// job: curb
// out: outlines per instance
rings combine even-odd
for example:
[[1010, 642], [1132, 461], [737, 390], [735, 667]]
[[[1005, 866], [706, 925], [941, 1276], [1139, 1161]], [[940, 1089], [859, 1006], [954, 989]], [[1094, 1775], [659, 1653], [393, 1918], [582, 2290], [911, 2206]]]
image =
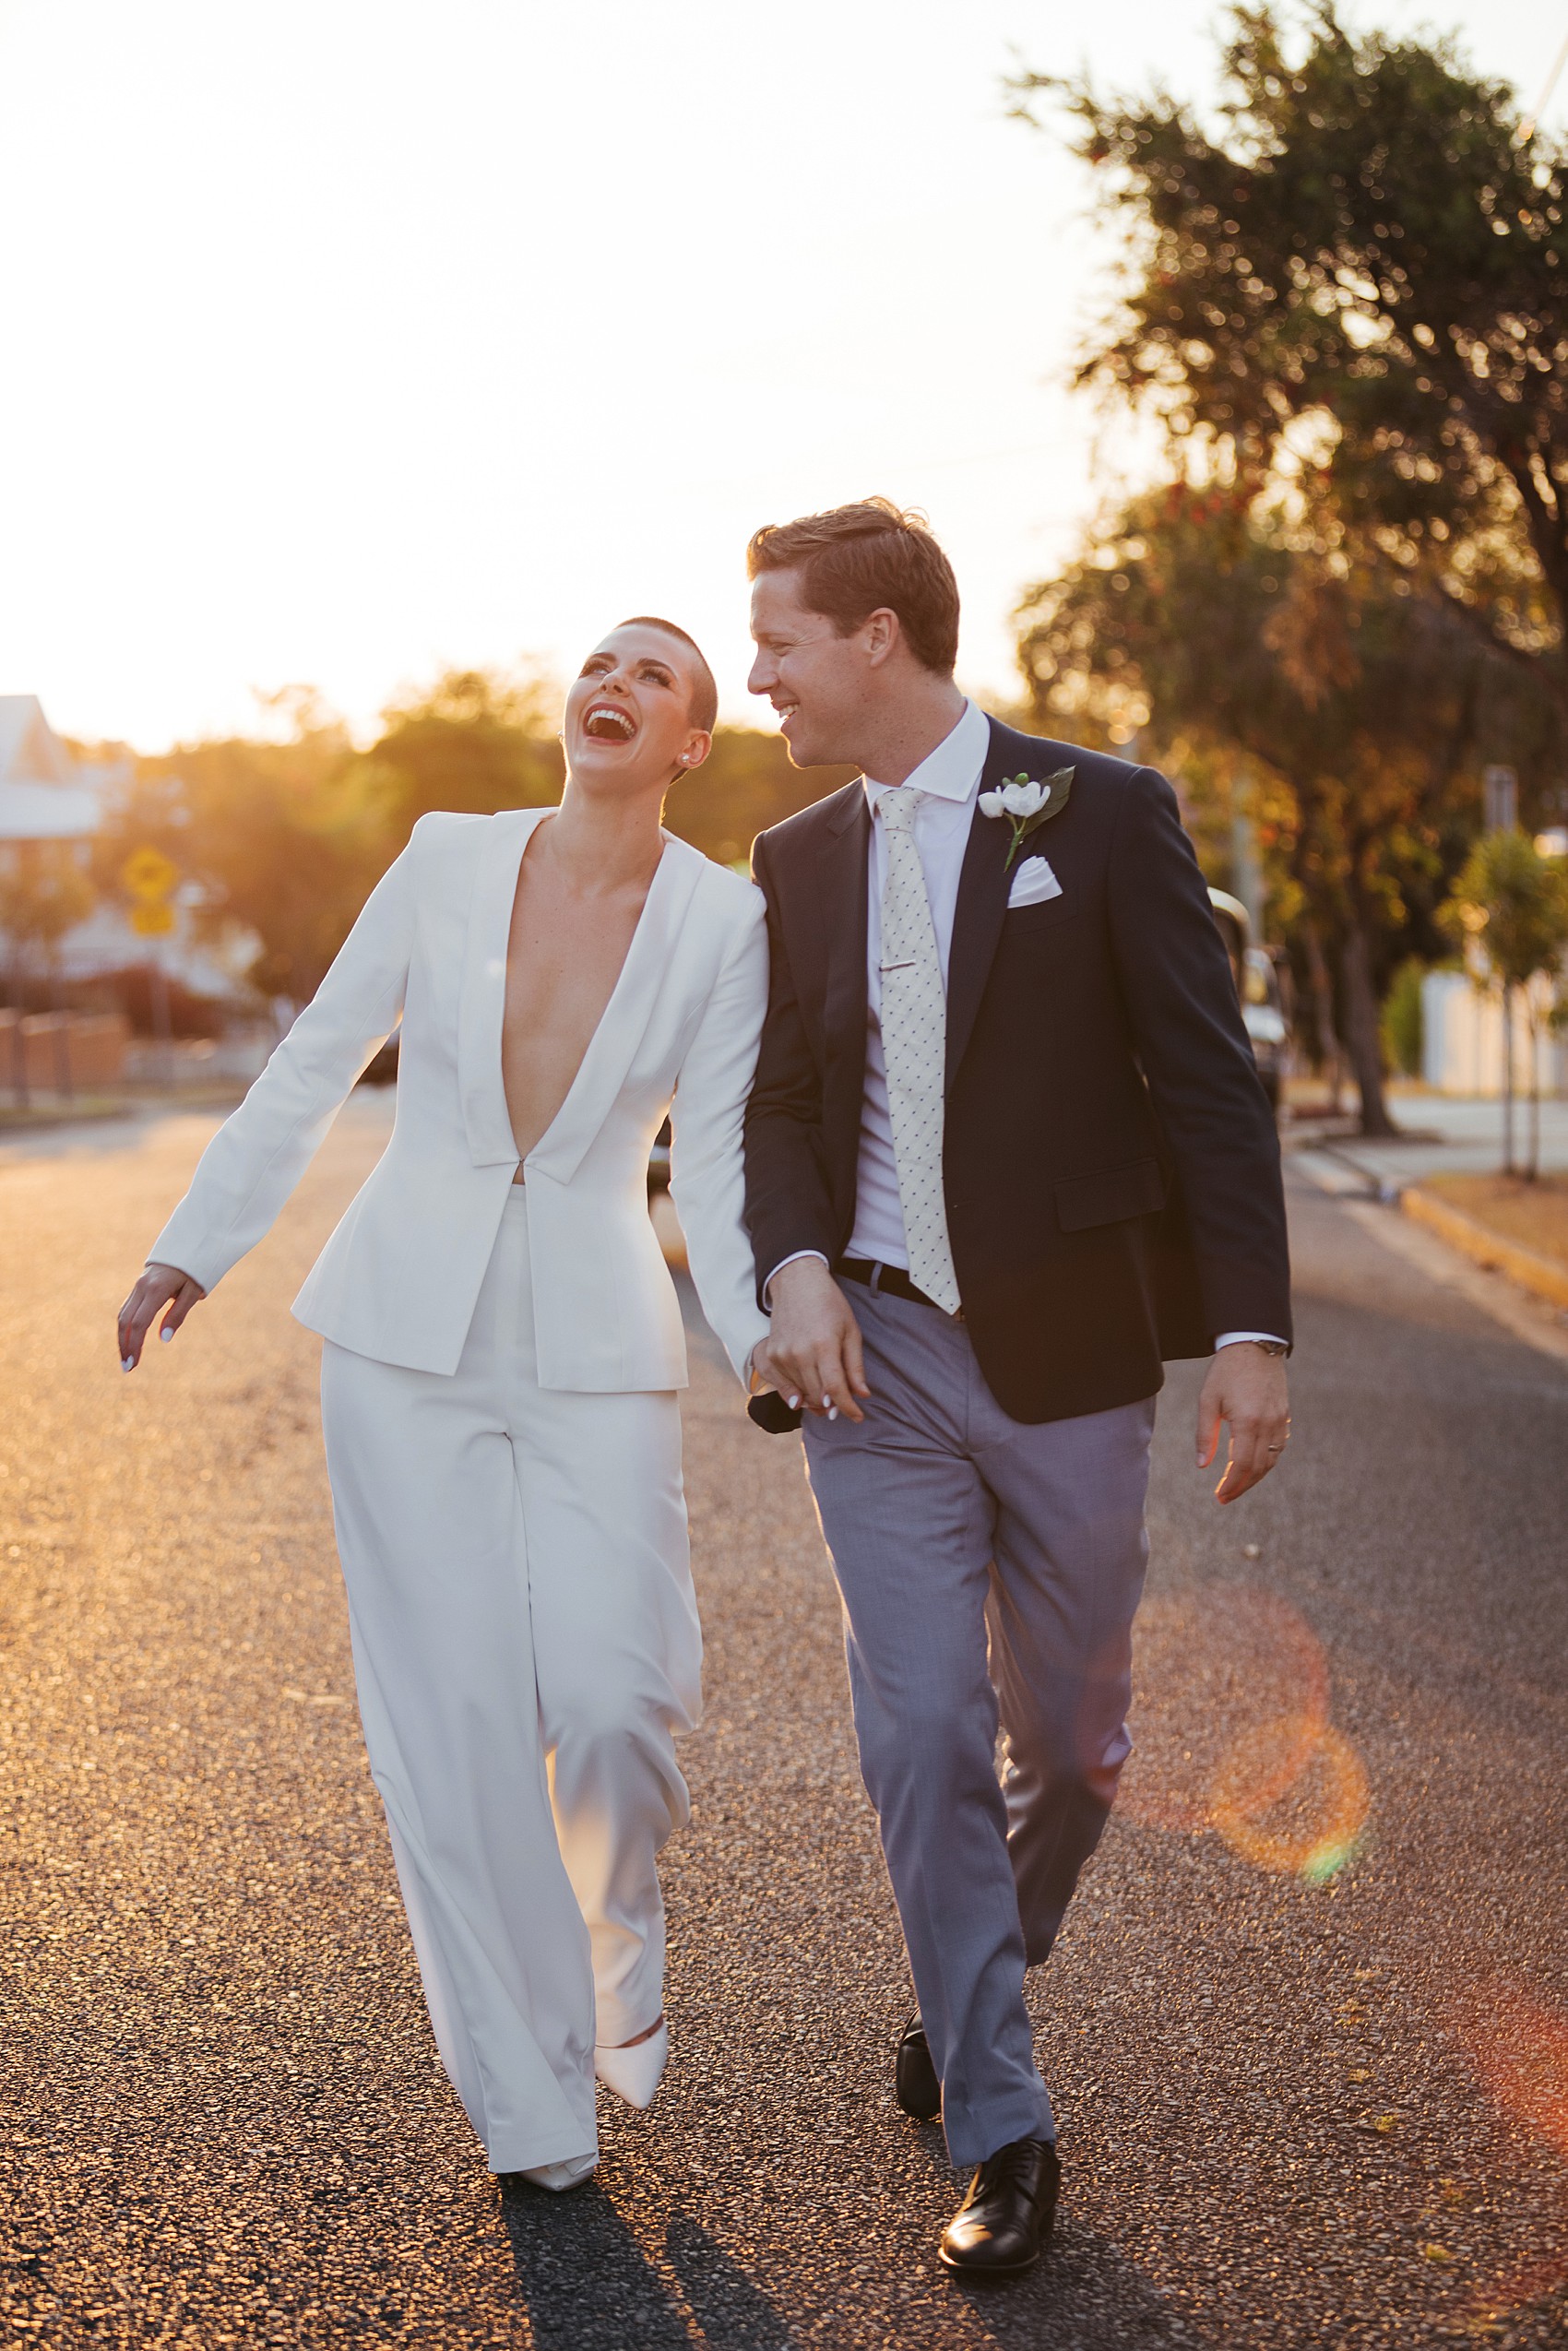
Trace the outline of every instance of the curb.
[[134, 1107], [128, 1098], [115, 1098], [106, 1101], [101, 1097], [86, 1096], [79, 1103], [67, 1098], [62, 1106], [53, 1100], [47, 1109], [22, 1108], [14, 1101], [0, 1110], [0, 1136], [48, 1132], [65, 1126], [125, 1118], [134, 1114]]
[[1399, 1193], [1399, 1206], [1405, 1215], [1424, 1225], [1477, 1264], [1503, 1273], [1514, 1283], [1559, 1309], [1568, 1310], [1568, 1270], [1497, 1236], [1467, 1216], [1418, 1187], [1408, 1187]]

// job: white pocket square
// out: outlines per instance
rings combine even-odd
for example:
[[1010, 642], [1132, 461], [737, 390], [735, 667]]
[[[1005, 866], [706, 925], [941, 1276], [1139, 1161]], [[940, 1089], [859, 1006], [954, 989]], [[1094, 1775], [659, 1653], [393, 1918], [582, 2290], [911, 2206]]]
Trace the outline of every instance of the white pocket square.
[[1006, 902], [1010, 909], [1038, 904], [1063, 895], [1062, 886], [1045, 857], [1028, 857], [1016, 869]]

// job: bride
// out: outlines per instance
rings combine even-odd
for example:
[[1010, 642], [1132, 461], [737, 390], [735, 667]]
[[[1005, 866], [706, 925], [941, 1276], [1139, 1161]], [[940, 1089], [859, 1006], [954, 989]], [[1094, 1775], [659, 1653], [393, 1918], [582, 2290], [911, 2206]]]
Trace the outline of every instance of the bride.
[[699, 1297], [741, 1379], [766, 1333], [742, 1222], [741, 1126], [767, 991], [762, 896], [660, 828], [670, 782], [707, 756], [718, 702], [711, 672], [693, 639], [666, 621], [639, 617], [612, 631], [588, 658], [565, 701], [566, 782], [559, 808], [425, 816], [374, 892], [319, 991], [205, 1153], [118, 1318], [121, 1362], [134, 1371], [156, 1317], [164, 1341], [273, 1223], [367, 1061], [401, 1021], [396, 1124], [385, 1153], [308, 1276], [293, 1312], [323, 1338], [322, 1416], [362, 1716], [440, 2054], [497, 2174], [562, 2191], [597, 2165], [594, 2078], [646, 2107], [666, 2063], [663, 1913], [655, 1857], [689, 1806], [673, 1741], [699, 1708], [700, 1635], [689, 1568], [677, 1392], [687, 1381], [681, 1312], [647, 1212], [647, 1152], [667, 1111], [672, 1119], [671, 1185]]

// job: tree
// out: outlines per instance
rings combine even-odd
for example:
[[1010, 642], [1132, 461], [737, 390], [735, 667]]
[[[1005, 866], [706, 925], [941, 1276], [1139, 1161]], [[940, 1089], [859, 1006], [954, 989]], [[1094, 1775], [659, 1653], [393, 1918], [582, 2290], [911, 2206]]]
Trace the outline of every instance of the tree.
[[247, 976], [262, 994], [303, 1003], [314, 993], [364, 900], [397, 848], [380, 797], [380, 779], [356, 752], [347, 731], [309, 696], [293, 696], [288, 705], [293, 730], [286, 742], [230, 737], [194, 743], [158, 758], [142, 760], [100, 836], [101, 873], [113, 887], [128, 850], [147, 843], [166, 852], [201, 892], [195, 915], [197, 931], [215, 940], [241, 932], [260, 941]]
[[[11, 942], [14, 971], [12, 991], [19, 1013], [26, 1010], [26, 967], [32, 950], [41, 950], [50, 977], [52, 999], [58, 1008], [57, 957], [60, 940], [91, 913], [96, 896], [90, 873], [79, 860], [76, 842], [46, 839], [14, 840], [0, 849], [0, 928]], [[63, 1032], [56, 1037], [56, 1063], [61, 1093], [71, 1092], [69, 1046]], [[18, 1072], [22, 1073], [21, 1046], [18, 1039]]]
[[1161, 420], [1184, 468], [1218, 452], [1252, 488], [1273, 471], [1321, 476], [1366, 551], [1443, 599], [1484, 647], [1536, 672], [1568, 709], [1568, 233], [1563, 218], [1568, 148], [1523, 125], [1507, 86], [1475, 77], [1449, 44], [1347, 33], [1330, 4], [1299, 13], [1301, 58], [1291, 63], [1287, 15], [1269, 5], [1232, 8], [1218, 131], [1167, 93], [1136, 103], [1028, 72], [1012, 85], [1027, 117], [1032, 93], [1064, 95], [1078, 126], [1075, 151], [1098, 170], [1103, 212], [1130, 240], [1121, 307], [1080, 372], [1089, 381]]
[[[163, 757], [141, 761], [98, 842], [99, 869], [105, 889], [118, 890], [120, 868], [130, 849], [148, 843], [168, 854], [200, 891], [196, 927], [211, 938], [241, 931], [260, 941], [248, 974], [259, 991], [303, 1003], [315, 990], [369, 892], [422, 813], [434, 810], [482, 813], [557, 802], [564, 780], [557, 695], [536, 671], [454, 671], [384, 712], [381, 735], [364, 754], [309, 689], [290, 689], [271, 704], [289, 730], [284, 741], [237, 737], [188, 744]], [[848, 779], [849, 770], [795, 771], [781, 740], [749, 729], [719, 728], [711, 759], [671, 792], [668, 826], [724, 863], [745, 860], [754, 832]]]
[[390, 706], [384, 715], [382, 733], [370, 754], [374, 792], [395, 847], [400, 847], [419, 816], [434, 809], [489, 813], [511, 807], [552, 805], [559, 800], [564, 775], [559, 734], [559, 697], [540, 673], [525, 670], [515, 676], [472, 668], [447, 671], [430, 689]]
[[855, 771], [848, 767], [798, 769], [791, 766], [784, 738], [756, 729], [719, 726], [708, 760], [677, 780], [669, 796], [665, 820], [668, 829], [723, 864], [746, 863], [755, 834], [851, 780]]
[[0, 852], [0, 928], [11, 941], [15, 960], [17, 1002], [21, 1008], [25, 992], [23, 968], [31, 950], [39, 949], [52, 969], [60, 940], [91, 913], [96, 898], [92, 879], [77, 854], [76, 842], [47, 839], [9, 841]]
[[1385, 1057], [1389, 1066], [1405, 1076], [1418, 1078], [1422, 1075], [1425, 1045], [1423, 995], [1427, 967], [1420, 956], [1411, 956], [1399, 966], [1383, 1005], [1382, 1030]]
[[1565, 728], [1539, 685], [1476, 641], [1455, 612], [1377, 568], [1352, 567], [1331, 512], [1232, 485], [1196, 490], [1179, 482], [1145, 493], [1093, 528], [1078, 559], [1024, 600], [1019, 657], [1039, 715], [1062, 730], [1115, 742], [1140, 730], [1146, 754], [1169, 763], [1189, 794], [1200, 850], [1223, 849], [1238, 804], [1254, 817], [1277, 918], [1301, 944], [1310, 979], [1316, 960], [1331, 956], [1337, 970], [1339, 1022], [1358, 1083], [1366, 1133], [1392, 1132], [1383, 1095], [1379, 990], [1461, 861], [1479, 813], [1479, 769], [1485, 748], [1504, 741], [1527, 778], [1562, 757]]
[[[514, 676], [472, 670], [447, 672], [431, 690], [387, 710], [381, 737], [369, 754], [380, 803], [394, 838], [402, 839], [417, 816], [431, 808], [493, 811], [508, 807], [551, 805], [560, 798], [564, 772], [559, 736], [561, 697], [539, 671], [525, 668]], [[850, 779], [849, 768], [804, 771], [792, 768], [783, 739], [754, 729], [719, 725], [708, 760], [673, 784], [665, 811], [668, 828], [721, 863], [746, 861], [754, 834]]]
[[[1444, 927], [1467, 950], [1476, 986], [1500, 998], [1503, 1031], [1503, 1173], [1534, 1181], [1538, 1173], [1538, 1043], [1542, 1012], [1540, 981], [1556, 986], [1568, 948], [1568, 874], [1562, 861], [1543, 859], [1525, 833], [1515, 829], [1491, 834], [1477, 843], [1439, 917]], [[1529, 1154], [1524, 1170], [1515, 1169], [1514, 1148], [1514, 998], [1516, 991], [1523, 996], [1529, 1056]]]

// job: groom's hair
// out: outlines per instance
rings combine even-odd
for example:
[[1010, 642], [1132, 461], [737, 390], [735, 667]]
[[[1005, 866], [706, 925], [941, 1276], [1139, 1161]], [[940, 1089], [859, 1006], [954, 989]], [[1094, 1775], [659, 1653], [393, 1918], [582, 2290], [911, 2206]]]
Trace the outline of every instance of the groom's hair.
[[695, 641], [684, 629], [664, 618], [646, 614], [635, 616], [617, 625], [621, 627], [641, 626], [656, 629], [683, 644], [695, 658], [690, 715], [693, 725], [711, 733], [716, 721], [719, 699], [716, 682], [708, 663]]
[[923, 668], [944, 674], [952, 673], [957, 656], [959, 598], [954, 572], [922, 515], [875, 497], [755, 531], [748, 546], [747, 567], [750, 579], [766, 571], [798, 568], [802, 576], [802, 598], [808, 607], [830, 619], [840, 635], [848, 635], [882, 607], [896, 612], [911, 652]]

